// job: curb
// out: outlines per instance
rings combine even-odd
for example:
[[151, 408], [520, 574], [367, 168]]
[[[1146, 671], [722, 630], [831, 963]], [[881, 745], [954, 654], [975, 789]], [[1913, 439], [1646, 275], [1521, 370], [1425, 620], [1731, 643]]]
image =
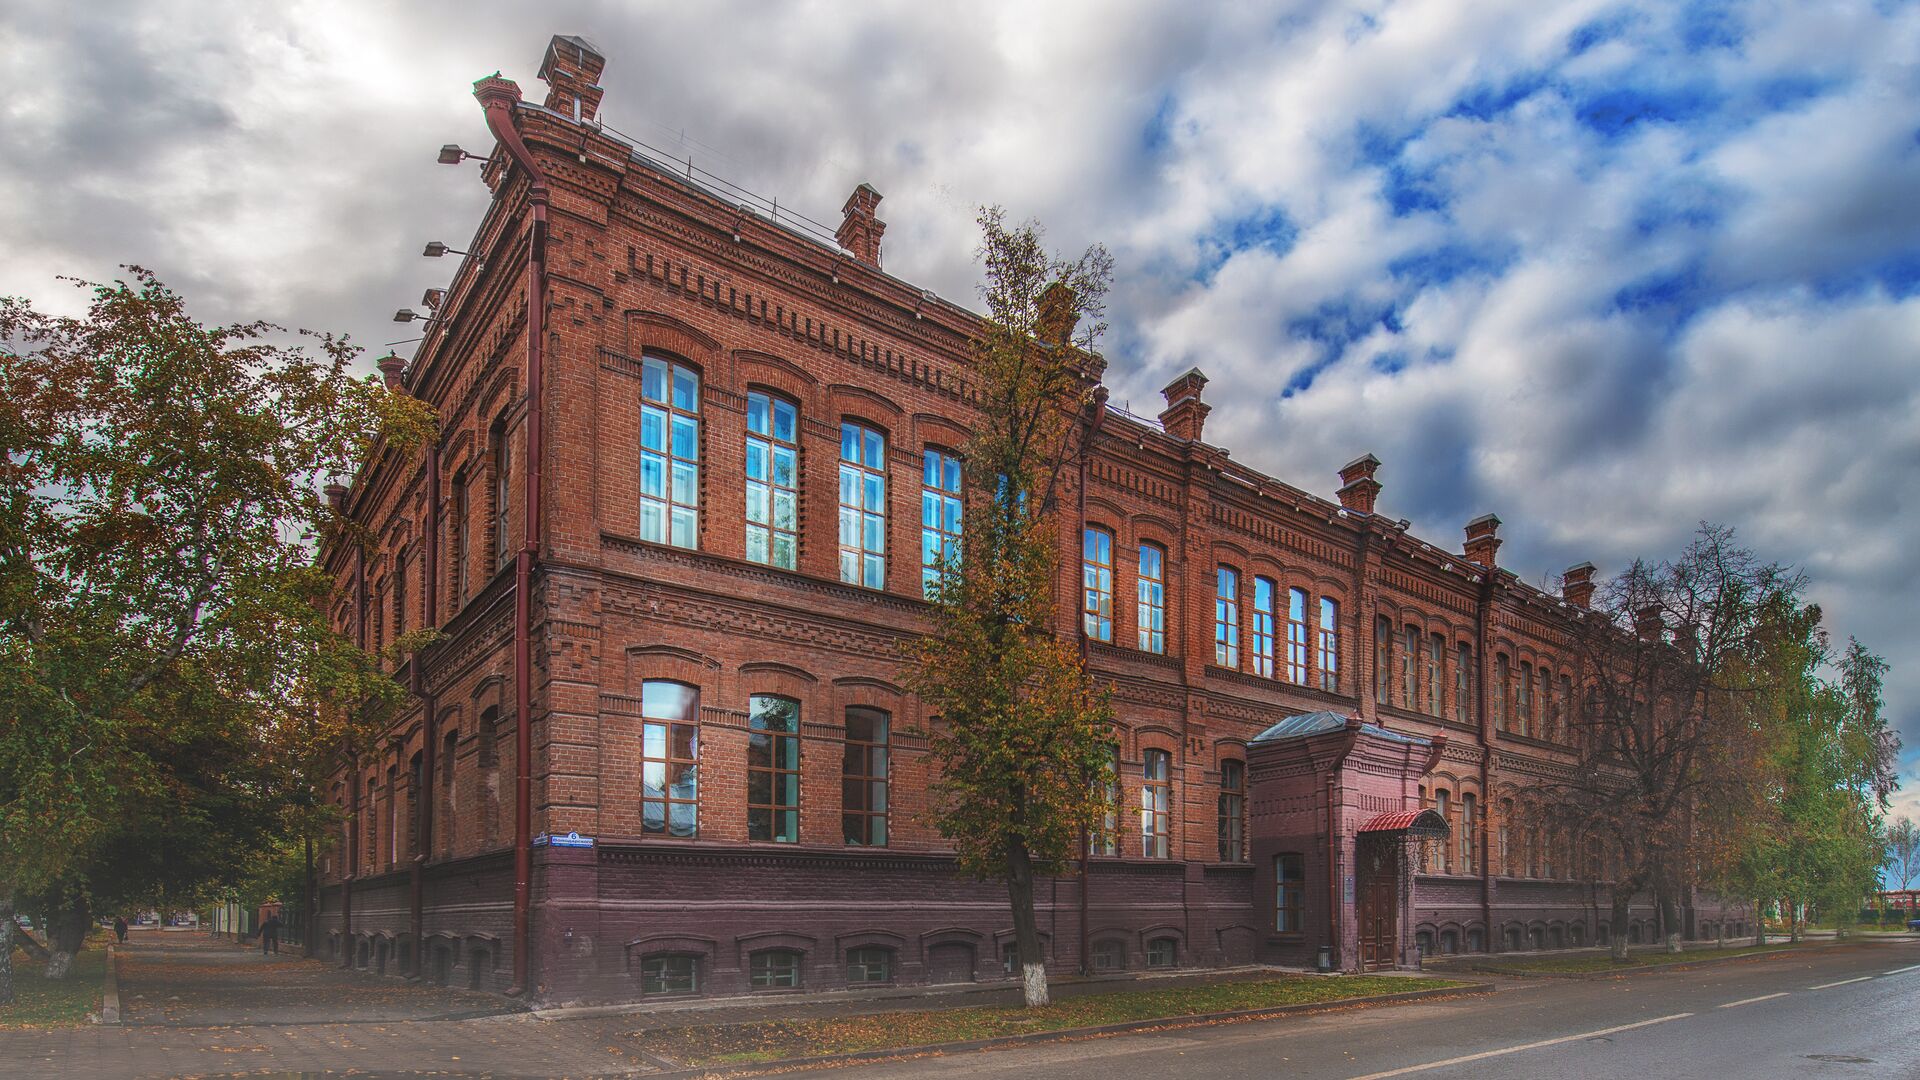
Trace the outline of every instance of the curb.
[[1160, 1029], [1171, 1029], [1215, 1023], [1272, 1018], [1357, 1006], [1409, 1003], [1427, 999], [1494, 992], [1493, 984], [1470, 983], [1460, 986], [1287, 1005], [1122, 1022], [1111, 1024], [956, 1042], [929, 1044], [735, 1064], [692, 1067], [672, 1065], [668, 1060], [643, 1051], [641, 1056], [656, 1065], [669, 1066], [663, 1072], [649, 1074], [649, 1080], [696, 1080], [709, 1077], [744, 1077], [833, 1065], [844, 1065], [1009, 1048]]
[[109, 944], [106, 948], [106, 961], [103, 981], [102, 1004], [98, 1017], [98, 1023], [105, 1025], [117, 1025], [121, 1023], [121, 1007], [117, 976], [117, 945]]
[[1775, 948], [1733, 956], [1707, 956], [1691, 961], [1644, 965], [1628, 965], [1617, 969], [1581, 972], [1528, 971], [1508, 969], [1489, 964], [1477, 964], [1468, 969], [1472, 972], [1527, 979], [1552, 979], [1578, 981], [1608, 980], [1759, 959], [1782, 954], [1830, 948], [1854, 943], [1850, 941], [1827, 941]]

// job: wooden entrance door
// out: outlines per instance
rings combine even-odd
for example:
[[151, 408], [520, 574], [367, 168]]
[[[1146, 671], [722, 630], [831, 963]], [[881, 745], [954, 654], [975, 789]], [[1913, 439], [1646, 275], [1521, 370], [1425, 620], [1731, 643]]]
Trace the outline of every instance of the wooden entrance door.
[[1358, 865], [1357, 910], [1359, 929], [1359, 950], [1362, 971], [1396, 966], [1400, 844], [1393, 842], [1399, 837], [1363, 836], [1355, 844]]

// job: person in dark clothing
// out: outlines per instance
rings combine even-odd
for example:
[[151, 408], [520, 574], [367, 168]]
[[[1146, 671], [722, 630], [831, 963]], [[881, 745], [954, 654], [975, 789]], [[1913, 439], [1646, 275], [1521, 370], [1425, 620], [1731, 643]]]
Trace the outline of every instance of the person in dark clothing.
[[114, 921], [113, 927], [118, 943], [123, 944], [127, 942], [128, 929], [128, 925], [123, 917], [117, 916]]
[[277, 912], [270, 915], [261, 925], [259, 931], [263, 954], [271, 953], [278, 954], [279, 934], [281, 926], [281, 921]]

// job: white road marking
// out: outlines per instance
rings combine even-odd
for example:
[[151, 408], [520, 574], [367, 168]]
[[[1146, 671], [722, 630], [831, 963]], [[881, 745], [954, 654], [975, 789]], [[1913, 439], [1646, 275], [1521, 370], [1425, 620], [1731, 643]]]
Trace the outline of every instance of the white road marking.
[[1718, 1008], [1732, 1008], [1775, 999], [1788, 996], [1788, 992], [1779, 992], [1771, 994], [1764, 995], [1723, 1004]]
[[1818, 985], [1808, 988], [1811, 990], [1821, 990], [1871, 980], [1874, 976], [1862, 976]]
[[1884, 975], [1891, 975], [1920, 970], [1920, 965], [1914, 965], [1882, 973]]
[[1545, 1047], [1591, 1039], [1690, 1017], [1693, 1013], [1679, 1013], [1635, 1023], [1462, 1056], [1356, 1077], [1352, 1080], [1380, 1080], [1502, 1056]]

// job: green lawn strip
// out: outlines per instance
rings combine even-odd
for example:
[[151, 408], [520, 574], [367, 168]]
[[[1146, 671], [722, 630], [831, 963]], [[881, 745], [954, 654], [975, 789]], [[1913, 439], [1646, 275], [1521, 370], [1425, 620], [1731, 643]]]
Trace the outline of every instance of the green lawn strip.
[[99, 1008], [106, 957], [104, 948], [90, 944], [75, 956], [71, 972], [64, 980], [50, 981], [44, 977], [44, 963], [29, 957], [23, 952], [16, 952], [13, 959], [15, 999], [13, 1004], [0, 1006], [0, 1029], [30, 1029], [78, 1026], [86, 1023], [88, 1014]]
[[1476, 970], [1494, 972], [1573, 974], [1628, 970], [1688, 963], [1769, 952], [1795, 947], [1784, 944], [1694, 950], [1677, 953], [1655, 952], [1633, 953], [1624, 961], [1616, 962], [1606, 953], [1540, 957], [1476, 965]]
[[1041, 1009], [981, 1006], [912, 1012], [889, 1012], [832, 1019], [777, 1021], [660, 1030], [643, 1036], [648, 1051], [689, 1066], [756, 1062], [922, 1046], [1253, 1009], [1335, 1002], [1353, 998], [1463, 986], [1465, 982], [1393, 976], [1290, 977], [1156, 990], [1101, 993], [1067, 999]]

